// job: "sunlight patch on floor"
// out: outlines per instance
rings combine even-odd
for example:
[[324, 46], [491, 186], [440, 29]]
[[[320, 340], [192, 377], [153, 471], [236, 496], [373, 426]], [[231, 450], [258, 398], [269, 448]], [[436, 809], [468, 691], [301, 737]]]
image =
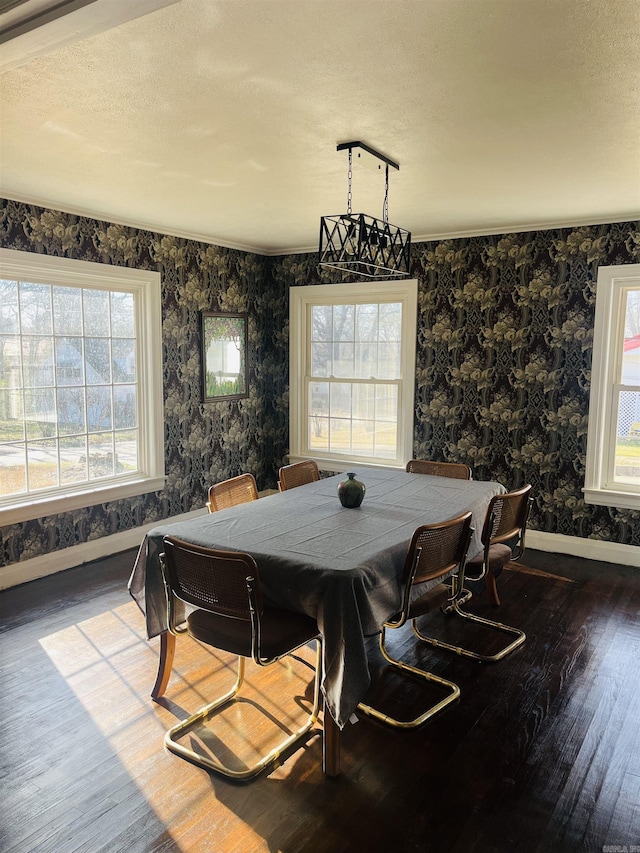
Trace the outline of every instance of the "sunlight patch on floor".
[[[184, 850], [191, 849], [188, 838], [208, 833], [211, 828], [189, 823], [207, 798], [216, 802], [216, 843], [232, 838], [239, 821], [245, 839], [248, 828], [239, 816], [222, 805], [217, 794], [229, 783], [167, 752], [163, 744], [164, 733], [176, 722], [228, 689], [235, 681], [235, 657], [201, 645], [187, 637], [178, 637], [172, 674], [165, 696], [155, 703], [149, 696], [157, 671], [159, 640], [146, 641], [143, 618], [134, 601], [41, 638], [39, 643], [141, 791], [158, 818], [171, 832], [174, 828]], [[300, 659], [287, 659], [263, 669], [248, 661], [244, 688], [245, 701], [236, 702], [216, 715], [214, 721], [190, 734], [192, 747], [210, 749], [241, 767], [255, 760], [282, 736], [283, 728], [290, 730], [306, 716], [312, 693], [314, 652], [306, 647], [297, 654]], [[316, 765], [322, 753], [318, 734], [310, 734], [307, 744], [288, 757], [286, 763], [270, 771], [269, 782], [284, 781], [300, 761], [309, 761], [308, 749], [314, 749]], [[268, 849], [256, 831], [254, 850]], [[166, 765], [166, 775], [158, 769]]]

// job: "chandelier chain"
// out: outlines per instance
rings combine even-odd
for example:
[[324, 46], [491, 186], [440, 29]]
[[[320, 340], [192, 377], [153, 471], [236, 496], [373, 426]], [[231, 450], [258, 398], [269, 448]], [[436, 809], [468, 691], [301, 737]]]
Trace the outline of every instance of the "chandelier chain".
[[388, 204], [389, 182], [389, 167], [387, 163], [385, 170], [385, 193], [383, 205], [383, 221], [388, 224]]
[[348, 150], [348, 183], [347, 206], [347, 213], [350, 215], [352, 211], [352, 150], [350, 147]]

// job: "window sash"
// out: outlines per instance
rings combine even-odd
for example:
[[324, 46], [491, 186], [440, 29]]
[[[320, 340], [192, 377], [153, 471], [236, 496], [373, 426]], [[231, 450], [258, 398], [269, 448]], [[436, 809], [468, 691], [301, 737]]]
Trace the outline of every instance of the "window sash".
[[[608, 427], [609, 433], [606, 445], [606, 462], [604, 468], [605, 474], [603, 481], [604, 488], [617, 488], [634, 493], [640, 492], [640, 485], [634, 475], [626, 475], [618, 472], [618, 446], [620, 438], [626, 438], [621, 433], [620, 421], [621, 395], [627, 393], [635, 395], [640, 399], [640, 386], [616, 384], [612, 386], [611, 402], [608, 415]], [[640, 451], [640, 439], [638, 439], [638, 448]], [[640, 456], [637, 464], [640, 468]]]
[[625, 393], [640, 393], [640, 386], [622, 382], [626, 311], [628, 293], [640, 290], [640, 264], [600, 267], [598, 275], [591, 386], [584, 495], [587, 503], [625, 508], [640, 509], [640, 486], [634, 476], [618, 472], [617, 452], [620, 428], [619, 424], [621, 395]]
[[[291, 288], [290, 345], [290, 455], [292, 459], [312, 458], [332, 466], [330, 470], [342, 470], [352, 463], [380, 466], [403, 467], [412, 452], [413, 437], [417, 300], [417, 281], [412, 281], [368, 283], [365, 290], [362, 285], [326, 285]], [[344, 371], [345, 375], [321, 375], [311, 372], [317, 361], [313, 359], [313, 347], [319, 343], [330, 346], [343, 343], [343, 334], [334, 340], [319, 339], [313, 332], [312, 312], [317, 307], [356, 306], [373, 305], [390, 305], [401, 304], [402, 318], [402, 343], [398, 369], [390, 375], [360, 375], [355, 357], [353, 371]], [[329, 388], [349, 387], [352, 397], [354, 388], [393, 388], [397, 399], [395, 423], [386, 423], [381, 416], [376, 419], [346, 418], [338, 425], [350, 434], [349, 442], [344, 441], [342, 447], [332, 445], [330, 439], [323, 443], [313, 439], [314, 415], [310, 402], [310, 390], [313, 384], [325, 384]], [[361, 341], [376, 347], [380, 344], [376, 325], [375, 340], [369, 339]], [[385, 359], [375, 363], [384, 368], [373, 372], [384, 374]], [[347, 343], [356, 346], [355, 335], [349, 335]], [[384, 452], [384, 448], [392, 446], [393, 452]], [[384, 346], [390, 342], [380, 338]], [[364, 423], [367, 419], [378, 423]]]
[[[110, 363], [108, 383], [96, 377], [80, 377], [87, 364], [83, 356], [81, 370], [57, 369], [55, 344], [74, 337], [83, 341], [81, 352], [92, 338], [84, 328], [82, 335], [71, 335], [65, 321], [37, 336], [42, 341], [49, 336], [53, 342], [51, 380], [41, 390], [49, 394], [58, 419], [60, 401], [78, 394], [84, 395], [84, 406], [90, 403], [97, 405], [107, 394], [112, 401], [126, 397], [136, 388], [134, 410], [128, 412], [126, 419], [115, 419], [115, 412], [124, 412], [121, 406], [113, 409], [111, 418], [91, 429], [86, 417], [82, 430], [47, 428], [48, 452], [56, 456], [59, 470], [61, 452], [66, 454], [79, 436], [85, 444], [87, 476], [75, 480], [59, 472], [40, 488], [26, 491], [0, 496], [0, 526], [157, 490], [164, 485], [164, 446], [162, 400], [161, 306], [159, 273], [1, 249], [0, 254], [0, 275], [4, 280], [47, 286], [51, 304], [59, 295], [55, 288], [97, 295], [107, 291], [109, 300], [133, 300], [132, 323], [122, 327], [124, 313], [114, 314], [108, 338], [98, 333], [96, 340], [109, 340]], [[137, 430], [137, 450], [131, 457], [132, 468], [120, 473], [115, 468], [115, 453], [124, 453], [123, 436]], [[104, 454], [100, 465], [90, 463], [91, 450], [108, 437], [112, 455]], [[23, 406], [24, 395], [33, 393], [20, 382], [14, 390], [21, 396], [12, 403], [18, 409]], [[135, 370], [121, 358], [133, 347]], [[25, 447], [37, 437], [24, 433]]]
[[[329, 453], [374, 464], [380, 459], [396, 459], [399, 439], [402, 386], [401, 380], [347, 379], [331, 377], [307, 377], [305, 381], [306, 421], [306, 448], [309, 453]], [[327, 385], [330, 393], [326, 413], [314, 412], [311, 404], [313, 385]], [[354, 389], [373, 390], [373, 399], [364, 399], [368, 412], [354, 411]], [[343, 396], [349, 399], [349, 411], [339, 407], [339, 403], [332, 405], [332, 389], [343, 389], [348, 393]], [[393, 391], [389, 409], [388, 401], [386, 416], [384, 411], [385, 401], [377, 392]], [[321, 440], [326, 434], [326, 441]]]

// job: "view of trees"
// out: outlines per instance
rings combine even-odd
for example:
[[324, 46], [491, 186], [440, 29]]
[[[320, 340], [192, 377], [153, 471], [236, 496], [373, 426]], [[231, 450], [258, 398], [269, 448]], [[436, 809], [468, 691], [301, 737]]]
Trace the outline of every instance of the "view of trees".
[[205, 366], [205, 399], [246, 394], [246, 318], [236, 315], [223, 315], [203, 312], [203, 350]]
[[0, 495], [115, 475], [120, 469], [137, 467], [137, 382], [134, 300], [132, 293], [29, 282], [0, 280]]
[[364, 304], [314, 305], [311, 312], [311, 357], [310, 372], [313, 378], [309, 385], [309, 444], [313, 449], [343, 452], [354, 452], [364, 455], [394, 455], [397, 424], [397, 387], [395, 382], [400, 376], [401, 325], [402, 311], [400, 303], [368, 303]]

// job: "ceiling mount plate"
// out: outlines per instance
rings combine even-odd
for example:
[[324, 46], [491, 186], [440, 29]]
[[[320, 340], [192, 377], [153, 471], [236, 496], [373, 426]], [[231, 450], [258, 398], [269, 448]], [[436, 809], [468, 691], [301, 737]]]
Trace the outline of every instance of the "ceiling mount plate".
[[399, 171], [399, 164], [367, 145], [360, 141], [354, 141], [337, 144], [337, 151], [346, 150], [350, 149], [354, 160], [375, 171], [382, 171], [385, 164]]

